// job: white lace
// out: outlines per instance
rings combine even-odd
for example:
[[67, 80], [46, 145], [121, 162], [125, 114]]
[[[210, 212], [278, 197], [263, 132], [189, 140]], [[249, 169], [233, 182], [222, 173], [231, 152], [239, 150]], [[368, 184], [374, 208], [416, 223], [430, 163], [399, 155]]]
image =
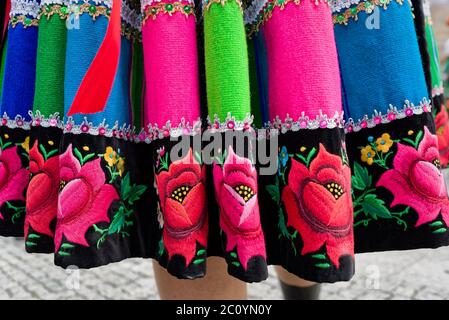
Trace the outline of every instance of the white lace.
[[333, 13], [334, 12], [338, 12], [342, 10], [342, 9], [346, 9], [353, 5], [357, 4], [362, 1], [360, 0], [330, 0], [330, 5]]
[[10, 17], [24, 15], [29, 16], [33, 18], [37, 18], [39, 11], [39, 4], [37, 0], [12, 0], [11, 2], [11, 6]]

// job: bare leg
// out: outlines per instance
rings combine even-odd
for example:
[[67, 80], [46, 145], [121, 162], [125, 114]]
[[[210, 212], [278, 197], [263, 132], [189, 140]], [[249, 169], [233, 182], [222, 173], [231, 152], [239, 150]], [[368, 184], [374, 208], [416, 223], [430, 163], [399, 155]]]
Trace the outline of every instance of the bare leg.
[[286, 300], [314, 300], [318, 299], [320, 291], [320, 285], [316, 283], [309, 281], [305, 280], [294, 275], [283, 268], [279, 266], [276, 266], [275, 269], [281, 284], [281, 289]]
[[204, 278], [192, 280], [181, 280], [172, 276], [154, 260], [153, 265], [156, 282], [159, 292], [160, 298], [163, 300], [226, 300], [232, 299], [241, 300], [247, 299], [247, 289], [245, 283], [227, 274], [227, 264], [223, 258], [215, 257], [210, 257], [207, 261], [207, 273]]

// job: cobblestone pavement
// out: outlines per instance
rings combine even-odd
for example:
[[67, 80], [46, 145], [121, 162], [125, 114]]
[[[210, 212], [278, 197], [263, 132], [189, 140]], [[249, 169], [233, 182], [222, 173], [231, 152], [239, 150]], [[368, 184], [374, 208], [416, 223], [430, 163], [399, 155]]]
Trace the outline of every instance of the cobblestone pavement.
[[[0, 299], [158, 299], [150, 259], [130, 259], [117, 263], [89, 270], [79, 270], [76, 275], [53, 265], [52, 255], [29, 254], [24, 251], [22, 239], [0, 238]], [[357, 255], [356, 260], [356, 276], [348, 283], [329, 284], [323, 285], [322, 299], [445, 299], [449, 297], [449, 247], [435, 250], [421, 250], [406, 252], [395, 252]], [[261, 283], [249, 285], [249, 299], [282, 299], [276, 277], [271, 269], [269, 279]], [[77, 288], [74, 279], [79, 279], [79, 288]]]

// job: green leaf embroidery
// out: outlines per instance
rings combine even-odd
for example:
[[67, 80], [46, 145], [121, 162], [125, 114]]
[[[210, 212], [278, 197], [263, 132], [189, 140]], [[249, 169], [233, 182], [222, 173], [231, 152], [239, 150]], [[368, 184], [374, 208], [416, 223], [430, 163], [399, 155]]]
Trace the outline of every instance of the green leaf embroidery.
[[321, 254], [316, 254], [312, 255], [312, 258], [323, 260], [327, 259], [326, 256], [327, 255]]
[[30, 239], [39, 239], [40, 237], [40, 235], [31, 233], [30, 235], [29, 233], [27, 238]]
[[130, 190], [127, 199], [129, 204], [133, 204], [134, 201], [137, 201], [146, 190], [147, 188], [147, 186], [143, 185], [133, 185]]
[[329, 268], [332, 266], [328, 263], [319, 263], [314, 265], [317, 267], [323, 269]]
[[124, 206], [120, 206], [116, 213], [115, 214], [111, 223], [109, 226], [108, 230], [108, 234], [110, 235], [115, 233], [119, 233], [123, 228], [125, 224], [126, 218], [126, 210]]
[[74, 245], [67, 243], [63, 243], [60, 247], [60, 249], [69, 249], [74, 248]]
[[273, 201], [277, 204], [279, 204], [280, 200], [280, 194], [279, 189], [277, 185], [267, 185], [266, 188], [267, 191], [270, 195]]
[[81, 153], [78, 149], [79, 148], [74, 148], [73, 150], [75, 155], [78, 159], [80, 162], [82, 166], [83, 163], [83, 157]]
[[231, 262], [231, 264], [237, 267], [240, 267], [242, 265], [238, 262], [236, 261], [232, 261], [234, 262]]
[[58, 255], [63, 256], [70, 256], [70, 253], [63, 251], [58, 251]]
[[448, 230], [445, 228], [440, 228], [436, 230], [431, 233], [437, 234], [444, 233]]
[[237, 258], [237, 254], [234, 252], [230, 252], [230, 256], [233, 258]]
[[365, 196], [361, 205], [365, 213], [369, 215], [376, 221], [378, 217], [383, 218], [387, 218], [385, 219], [391, 218], [391, 215], [388, 209], [384, 206], [384, 201], [380, 199], [374, 194], [369, 194]]
[[440, 221], [436, 221], [431, 223], [428, 225], [431, 227], [438, 227], [443, 225], [444, 224]]
[[130, 182], [130, 176], [128, 172], [123, 179], [121, 181], [121, 196], [123, 200], [126, 200], [128, 197], [131, 189]]
[[204, 259], [200, 258], [202, 259], [197, 259], [193, 261], [193, 264], [197, 265], [202, 263], [206, 260]]
[[352, 186], [356, 189], [360, 190], [364, 190], [369, 187], [371, 186], [372, 180], [371, 176], [370, 176], [366, 167], [362, 167], [359, 163], [355, 162], [354, 163], [354, 176], [352, 176]]
[[27, 241], [25, 242], [26, 246], [36, 246], [37, 244], [33, 242], [29, 241]]
[[206, 250], [205, 249], [201, 249], [197, 251], [197, 255], [199, 256], [205, 254], [206, 252]]

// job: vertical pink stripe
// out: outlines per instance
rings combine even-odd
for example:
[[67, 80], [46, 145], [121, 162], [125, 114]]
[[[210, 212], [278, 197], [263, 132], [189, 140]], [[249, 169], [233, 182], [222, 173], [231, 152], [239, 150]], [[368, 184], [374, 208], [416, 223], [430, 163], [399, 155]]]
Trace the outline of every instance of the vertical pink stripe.
[[148, 18], [142, 30], [144, 55], [144, 65], [146, 86], [144, 120], [146, 125], [150, 123], [162, 126], [170, 119], [172, 126], [178, 125], [182, 117], [191, 123], [199, 118], [200, 113], [199, 94], [198, 62], [196, 40], [195, 19], [193, 15], [186, 16], [178, 11], [171, 15], [165, 14], [159, 14], [156, 19]]
[[264, 32], [267, 50], [269, 105], [270, 120], [279, 115], [283, 121], [287, 114], [295, 119], [300, 116], [303, 110], [310, 117], [318, 116], [320, 108], [325, 114], [332, 116], [335, 111], [341, 111], [341, 89], [336, 47], [334, 37], [332, 20], [330, 8], [326, 5], [315, 5], [312, 0], [307, 0], [298, 5], [290, 3], [282, 10], [275, 8], [273, 14], [264, 27]]

